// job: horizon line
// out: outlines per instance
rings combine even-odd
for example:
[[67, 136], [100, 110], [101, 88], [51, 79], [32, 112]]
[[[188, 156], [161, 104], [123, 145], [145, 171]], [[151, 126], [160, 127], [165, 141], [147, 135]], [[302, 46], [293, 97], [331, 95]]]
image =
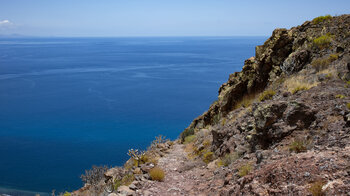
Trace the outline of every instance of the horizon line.
[[201, 37], [223, 37], [221, 38], [230, 37], [268, 37], [272, 35], [157, 35], [133, 36], [55, 36], [43, 35], [45, 36], [37, 35], [20, 35], [14, 34], [12, 35], [0, 35], [0, 38], [162, 38], [160, 37], [168, 38], [166, 37], [171, 38], [171, 37], [176, 38], [176, 37], [179, 38], [184, 37], [182, 38]]

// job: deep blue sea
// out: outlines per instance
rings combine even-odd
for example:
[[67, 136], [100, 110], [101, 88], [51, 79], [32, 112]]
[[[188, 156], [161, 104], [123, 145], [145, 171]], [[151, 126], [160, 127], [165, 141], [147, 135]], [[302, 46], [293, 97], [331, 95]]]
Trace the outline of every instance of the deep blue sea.
[[50, 192], [54, 188], [58, 192], [66, 190], [71, 191], [83, 185], [79, 176], [93, 165], [121, 166], [128, 158], [127, 150], [131, 148], [145, 149], [156, 136], [161, 134], [171, 139], [176, 139], [183, 129], [187, 127], [193, 119], [204, 112], [217, 97], [218, 87], [227, 80], [230, 73], [241, 70], [244, 60], [255, 54], [255, 46], [262, 44], [267, 37], [154, 37], [147, 38], [0, 38], [0, 193], [5, 189], [27, 190], [37, 192]]

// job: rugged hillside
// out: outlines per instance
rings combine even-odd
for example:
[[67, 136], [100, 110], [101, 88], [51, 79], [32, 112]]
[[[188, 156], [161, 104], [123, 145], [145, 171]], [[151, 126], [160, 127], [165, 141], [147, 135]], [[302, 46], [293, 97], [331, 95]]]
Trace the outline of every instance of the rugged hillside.
[[[350, 14], [336, 17], [324, 16], [306, 22], [300, 26], [289, 29], [276, 29], [264, 45], [256, 47], [256, 55], [246, 60], [242, 71], [230, 75], [228, 81], [220, 87], [218, 100], [212, 104], [207, 112], [195, 119], [181, 135], [179, 140], [174, 142], [157, 139], [145, 153], [135, 153], [123, 168], [111, 168], [104, 175], [96, 175], [101, 172], [90, 173], [90, 177], [97, 176], [95, 180], [91, 180], [81, 189], [72, 193], [74, 195], [233, 195], [349, 195], [350, 191], [350, 59]], [[165, 171], [165, 178], [155, 178], [152, 172], [153, 166]]]

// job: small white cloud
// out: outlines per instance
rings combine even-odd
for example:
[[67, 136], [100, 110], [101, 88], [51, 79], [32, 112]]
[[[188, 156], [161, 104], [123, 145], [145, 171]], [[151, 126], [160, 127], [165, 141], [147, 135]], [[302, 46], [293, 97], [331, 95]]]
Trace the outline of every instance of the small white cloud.
[[12, 23], [8, 20], [3, 20], [1, 21], [0, 19], [0, 26], [7, 25], [11, 25]]

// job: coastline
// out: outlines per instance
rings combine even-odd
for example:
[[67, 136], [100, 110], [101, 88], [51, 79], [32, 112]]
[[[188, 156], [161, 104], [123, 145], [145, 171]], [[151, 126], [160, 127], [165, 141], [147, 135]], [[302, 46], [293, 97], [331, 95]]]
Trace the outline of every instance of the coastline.
[[37, 195], [44, 196], [48, 196], [52, 194], [44, 192], [39, 192], [24, 190], [13, 189], [11, 188], [0, 187], [0, 196], [33, 196]]

